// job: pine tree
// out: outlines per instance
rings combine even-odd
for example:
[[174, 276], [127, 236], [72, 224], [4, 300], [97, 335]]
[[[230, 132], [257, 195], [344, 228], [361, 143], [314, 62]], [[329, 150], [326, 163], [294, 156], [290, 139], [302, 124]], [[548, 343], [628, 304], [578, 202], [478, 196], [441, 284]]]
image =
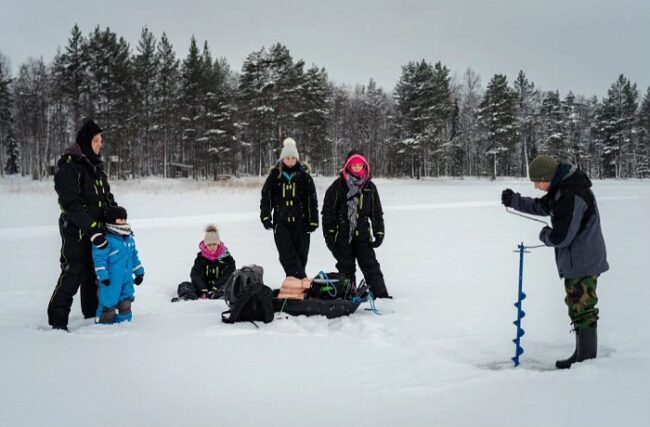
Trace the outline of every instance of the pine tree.
[[251, 147], [253, 164], [251, 169], [256, 168], [259, 175], [266, 171], [266, 166], [274, 162], [281, 147], [281, 141], [286, 137], [294, 135], [299, 130], [296, 125], [296, 119], [305, 113], [300, 109], [304, 106], [302, 86], [304, 80], [303, 61], [294, 62], [287, 48], [280, 44], [274, 44], [268, 52], [264, 49], [250, 54], [244, 62], [239, 87], [239, 108], [242, 113], [242, 125], [244, 137], [243, 144]]
[[192, 36], [188, 54], [181, 67], [182, 88], [181, 92], [183, 129], [182, 138], [184, 144], [184, 148], [182, 152], [182, 163], [189, 161], [193, 167], [192, 169], [193, 177], [197, 177], [197, 170], [196, 142], [201, 136], [203, 130], [201, 125], [203, 119], [204, 81], [204, 72], [203, 59], [197, 46], [194, 36]]
[[453, 164], [458, 154], [456, 142], [452, 130], [459, 111], [451, 94], [450, 78], [450, 70], [439, 62], [433, 66], [431, 110], [432, 120], [429, 126], [430, 140], [432, 144], [430, 149], [436, 160], [436, 175], [440, 175], [443, 170], [445, 175], [451, 173], [450, 165]]
[[106, 144], [103, 150], [107, 173], [114, 176], [123, 177], [134, 174], [134, 166], [133, 143], [136, 125], [133, 119], [133, 96], [135, 89], [129, 44], [122, 37], [118, 38], [108, 27], [103, 31], [97, 26], [94, 31], [90, 34], [85, 49], [85, 56], [88, 62], [88, 89], [85, 97], [89, 100], [86, 113], [89, 117], [93, 117], [100, 125], [104, 131], [103, 138]]
[[531, 157], [531, 149], [535, 151], [535, 130], [536, 122], [535, 118], [539, 107], [536, 102], [539, 94], [535, 87], [534, 83], [529, 81], [524, 72], [521, 69], [514, 83], [514, 88], [517, 99], [517, 112], [518, 126], [520, 130], [518, 153], [520, 176], [528, 177], [528, 167]]
[[319, 69], [315, 64], [306, 72], [298, 93], [301, 105], [301, 109], [295, 115], [297, 134], [302, 142], [304, 157], [316, 171], [326, 169], [333, 165], [331, 154], [331, 142], [327, 134], [327, 124], [329, 113], [329, 88], [327, 74], [324, 68]]
[[639, 141], [638, 145], [640, 158], [637, 172], [638, 176], [645, 177], [650, 176], [650, 87], [649, 87], [641, 104], [638, 119]]
[[6, 161], [4, 165], [3, 171], [10, 175], [16, 174], [20, 172], [20, 151], [15, 136], [15, 125], [13, 111], [13, 99], [11, 91], [11, 80], [9, 77], [7, 68], [4, 61], [0, 60], [0, 147], [4, 147], [6, 151]]
[[[477, 112], [479, 121], [486, 132], [486, 147], [485, 154], [493, 156], [492, 179], [496, 178], [497, 172], [504, 174], [510, 174], [511, 168], [511, 160], [514, 149], [519, 136], [516, 113], [516, 95], [513, 90], [508, 87], [506, 76], [496, 74], [489, 83], [486, 92]], [[501, 158], [501, 162], [496, 161]]]
[[140, 173], [147, 176], [157, 172], [158, 147], [154, 148], [152, 132], [154, 124], [154, 110], [156, 86], [159, 64], [156, 55], [156, 41], [154, 36], [145, 26], [141, 32], [141, 36], [136, 49], [136, 56], [132, 59], [135, 84], [135, 92], [134, 107], [136, 113], [135, 117], [137, 124], [137, 137], [138, 143], [136, 148], [137, 158], [137, 163], [140, 167]]
[[590, 134], [589, 134], [592, 112], [590, 106], [589, 101], [581, 97], [576, 97], [571, 90], [565, 98], [563, 102], [563, 106], [565, 119], [566, 143], [568, 158], [572, 160], [577, 166], [583, 168], [588, 163]]
[[542, 136], [543, 138], [540, 149], [544, 153], [559, 158], [565, 158], [569, 157], [568, 148], [566, 142], [567, 138], [566, 131], [566, 121], [565, 112], [558, 91], [550, 91], [545, 94], [542, 104], [540, 114], [541, 118]]
[[159, 66], [157, 81], [155, 85], [155, 101], [153, 112], [155, 123], [153, 127], [156, 131], [156, 138], [162, 142], [162, 155], [163, 177], [168, 177], [168, 165], [170, 161], [175, 159], [172, 144], [178, 134], [177, 113], [178, 110], [177, 103], [179, 96], [179, 86], [180, 64], [170, 43], [165, 33], [163, 33], [157, 47], [156, 60]]
[[617, 80], [608, 91], [608, 97], [604, 99], [599, 120], [599, 125], [603, 146], [603, 165], [606, 177], [613, 177], [620, 178], [631, 176], [634, 168], [634, 160], [633, 134], [638, 94], [637, 87], [621, 74]]
[[65, 96], [70, 107], [72, 116], [72, 127], [75, 131], [81, 124], [81, 118], [88, 113], [84, 113], [88, 101], [84, 99], [88, 89], [87, 60], [85, 53], [86, 47], [86, 41], [81, 32], [77, 24], [75, 24], [68, 39], [68, 44], [60, 59], [60, 73], [62, 80], [62, 89]]
[[396, 125], [398, 143], [394, 146], [395, 154], [402, 155], [405, 165], [409, 166], [415, 177], [420, 178], [422, 164], [427, 156], [425, 154], [427, 148], [433, 145], [430, 132], [433, 119], [431, 112], [433, 105], [434, 94], [433, 79], [433, 67], [423, 60], [419, 63], [410, 62], [402, 67], [402, 73], [396, 86], [394, 94], [397, 112]]
[[65, 78], [66, 72], [64, 58], [64, 54], [57, 52], [50, 67], [49, 78], [49, 84], [51, 92], [50, 104], [49, 108], [52, 143], [51, 150], [53, 154], [49, 160], [48, 168], [48, 172], [53, 172], [56, 162], [56, 158], [70, 143], [71, 138], [75, 129], [71, 128], [72, 121], [70, 116], [72, 110], [66, 90], [66, 85]]

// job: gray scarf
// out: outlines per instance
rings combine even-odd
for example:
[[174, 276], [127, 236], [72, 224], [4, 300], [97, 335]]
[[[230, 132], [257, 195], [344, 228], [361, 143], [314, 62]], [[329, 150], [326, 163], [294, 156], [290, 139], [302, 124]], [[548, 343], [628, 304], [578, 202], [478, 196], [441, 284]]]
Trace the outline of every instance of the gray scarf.
[[347, 215], [349, 222], [349, 242], [351, 242], [357, 227], [357, 222], [358, 216], [357, 211], [359, 203], [359, 198], [362, 188], [366, 182], [366, 176], [359, 178], [351, 174], [348, 174], [348, 179], [346, 183], [348, 187], [347, 198]]

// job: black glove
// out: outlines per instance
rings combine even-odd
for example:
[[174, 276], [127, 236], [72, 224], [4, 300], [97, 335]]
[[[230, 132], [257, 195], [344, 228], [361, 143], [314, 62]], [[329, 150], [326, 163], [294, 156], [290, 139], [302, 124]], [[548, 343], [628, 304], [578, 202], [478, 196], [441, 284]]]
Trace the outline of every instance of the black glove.
[[218, 299], [223, 298], [224, 295], [223, 288], [218, 288], [214, 287], [209, 291], [208, 296], [211, 299]]
[[269, 218], [262, 220], [262, 223], [265, 229], [268, 230], [273, 228], [273, 224], [270, 218]]
[[140, 285], [143, 281], [143, 276], [137, 276], [134, 278], [134, 282], [136, 285]]
[[503, 205], [507, 207], [511, 207], [512, 203], [512, 199], [515, 193], [510, 189], [504, 189], [501, 196], [501, 201]]
[[110, 286], [110, 280], [108, 279], [106, 279], [101, 281], [101, 284], [105, 286]]
[[374, 235], [374, 240], [375, 241], [371, 242], [371, 247], [376, 248], [377, 248], [382, 244], [384, 237], [384, 235], [379, 233]]
[[545, 238], [552, 232], [552, 228], [548, 226], [546, 226], [542, 228], [539, 234], [539, 240], [546, 244]]
[[328, 233], [324, 235], [325, 239], [325, 240], [327, 248], [333, 253], [335, 252], [335, 238], [334, 234], [330, 233]]
[[99, 249], [104, 249], [107, 245], [107, 241], [103, 234], [97, 233], [91, 237], [91, 241], [93, 245]]
[[319, 225], [317, 224], [319, 223], [309, 223], [307, 226], [307, 233], [311, 233], [317, 229]]

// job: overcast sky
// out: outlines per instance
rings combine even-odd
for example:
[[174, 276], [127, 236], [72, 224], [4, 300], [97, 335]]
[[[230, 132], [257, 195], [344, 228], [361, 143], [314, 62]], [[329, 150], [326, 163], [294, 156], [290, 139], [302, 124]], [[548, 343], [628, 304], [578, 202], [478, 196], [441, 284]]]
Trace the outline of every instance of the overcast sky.
[[564, 95], [570, 89], [579, 94], [603, 96], [621, 72], [638, 85], [641, 98], [650, 84], [650, 0], [412, 0], [396, 1], [374, 0], [230, 0], [113, 0], [0, 0], [0, 51], [10, 59], [13, 72], [30, 56], [51, 60], [58, 47], [64, 48], [72, 26], [77, 22], [85, 36], [97, 26], [108, 27], [135, 47], [143, 26], [147, 26], [158, 38], [165, 31], [181, 59], [186, 56], [192, 34], [201, 43], [207, 39], [214, 58], [224, 56], [235, 70], [240, 70], [244, 59], [250, 52], [280, 42], [286, 45], [294, 58], [325, 67], [331, 79], [340, 83], [367, 83], [371, 77], [387, 90], [392, 90], [399, 78], [402, 65], [413, 60], [441, 61], [460, 77], [469, 65], [481, 75], [483, 88], [495, 73], [507, 74], [510, 83], [521, 68], [540, 87], [546, 90], [558, 89]]

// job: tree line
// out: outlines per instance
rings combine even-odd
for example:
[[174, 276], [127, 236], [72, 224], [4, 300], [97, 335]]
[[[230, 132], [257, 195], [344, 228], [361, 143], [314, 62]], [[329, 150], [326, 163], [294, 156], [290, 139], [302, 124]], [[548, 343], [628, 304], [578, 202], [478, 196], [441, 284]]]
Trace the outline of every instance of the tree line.
[[8, 62], [0, 53], [0, 162], [3, 174], [23, 174], [39, 180], [51, 174], [57, 159], [74, 138], [82, 121], [92, 116], [104, 130], [104, 156], [107, 173], [114, 178], [190, 176], [199, 179], [218, 179], [223, 176], [247, 174], [263, 175], [276, 160], [284, 138], [290, 136], [298, 141], [300, 153], [315, 173], [335, 174], [346, 152], [355, 147], [364, 151], [373, 166], [374, 175], [399, 177], [446, 176], [526, 176], [529, 160], [540, 153], [569, 159], [595, 178], [650, 177], [650, 87], [641, 97], [636, 85], [621, 74], [602, 98], [540, 90], [521, 70], [510, 85], [505, 75], [495, 74], [483, 89], [480, 76], [469, 67], [460, 77], [440, 62], [413, 61], [403, 65], [400, 79], [389, 93], [372, 81], [351, 87], [331, 82], [325, 69], [292, 57], [288, 48], [280, 43], [249, 53], [239, 71], [232, 70], [225, 58], [213, 58], [207, 41], [200, 45], [193, 36], [185, 58], [179, 58], [164, 32], [158, 39], [145, 27], [135, 48], [109, 29], [98, 27], [85, 36], [75, 24], [65, 45], [47, 65], [42, 59], [28, 59], [11, 77]]

